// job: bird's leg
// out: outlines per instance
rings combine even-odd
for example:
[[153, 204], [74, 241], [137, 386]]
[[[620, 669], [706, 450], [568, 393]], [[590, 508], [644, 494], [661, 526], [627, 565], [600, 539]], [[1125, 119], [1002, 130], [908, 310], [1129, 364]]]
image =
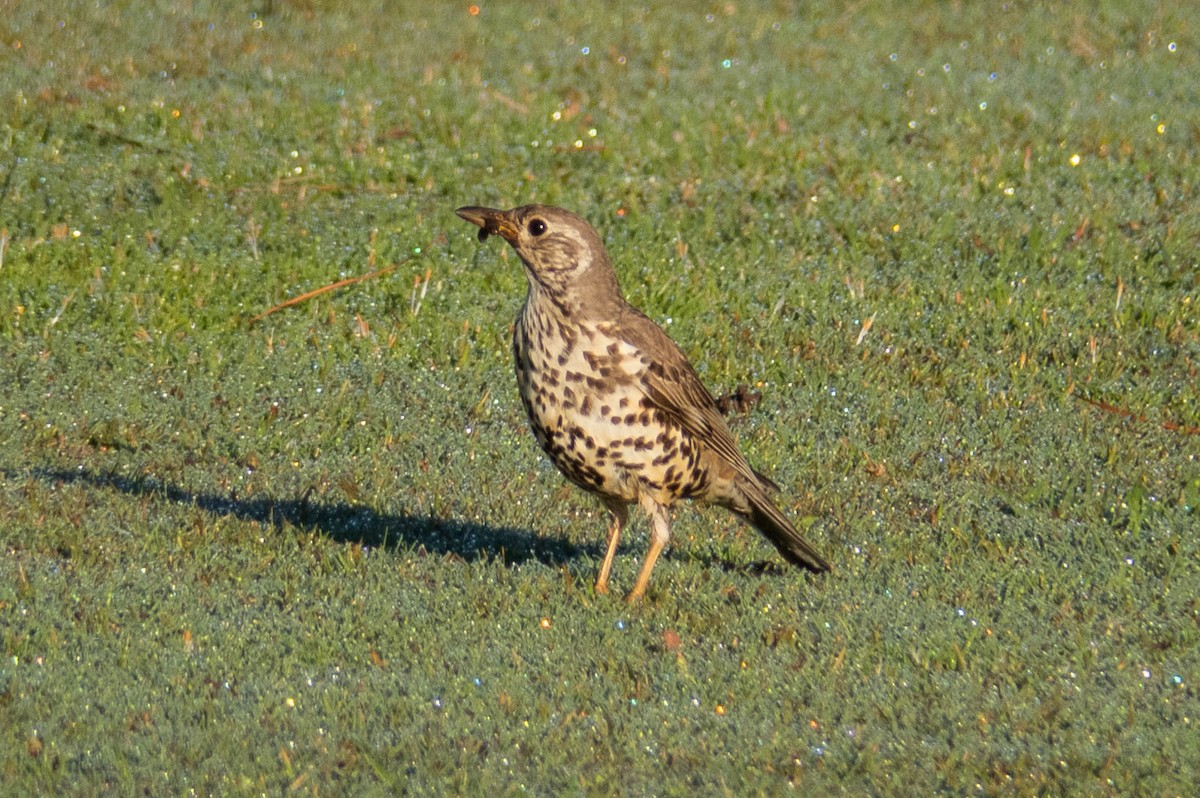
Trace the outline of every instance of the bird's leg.
[[611, 514], [607, 535], [607, 549], [595, 585], [596, 593], [604, 594], [608, 593], [608, 581], [623, 527], [627, 520], [628, 514], [627, 506], [624, 502], [604, 498], [603, 502]]
[[667, 507], [643, 492], [638, 501], [649, 517], [650, 523], [650, 541], [648, 550], [633, 590], [626, 596], [626, 601], [631, 603], [641, 598], [646, 588], [656, 561], [669, 540], [670, 530], [670, 521]]

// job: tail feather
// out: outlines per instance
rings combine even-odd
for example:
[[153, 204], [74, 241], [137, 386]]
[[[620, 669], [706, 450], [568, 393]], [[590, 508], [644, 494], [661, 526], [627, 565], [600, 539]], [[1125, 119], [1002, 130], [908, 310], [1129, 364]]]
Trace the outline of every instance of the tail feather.
[[818, 573], [831, 570], [829, 563], [808, 543], [783, 514], [765, 495], [747, 495], [749, 510], [745, 514], [746, 520], [762, 533], [778, 550], [785, 559], [794, 564]]

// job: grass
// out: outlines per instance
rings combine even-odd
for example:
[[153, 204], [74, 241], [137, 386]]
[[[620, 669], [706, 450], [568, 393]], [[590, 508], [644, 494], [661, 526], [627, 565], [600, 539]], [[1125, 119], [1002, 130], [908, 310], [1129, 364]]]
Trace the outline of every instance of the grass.
[[[0, 83], [0, 771], [7, 794], [778, 794], [1191, 794], [1200, 762], [1200, 573], [1196, 509], [1200, 502], [1200, 218], [1194, 212], [1200, 165], [1197, 28], [1190, 14], [1155, 4], [959, 5], [714, 4], [698, 11], [656, 2], [636, 7], [431, 4], [425, 9], [276, 2], [252, 12], [203, 3], [5, 4]], [[751, 383], [764, 398], [732, 424], [751, 460], [785, 486], [785, 506], [837, 568], [825, 579], [775, 567], [772, 550], [720, 511], [680, 508], [673, 543], [640, 607], [592, 594], [605, 521], [597, 504], [565, 484], [535, 449], [514, 392], [507, 335], [525, 286], [516, 260], [498, 240], [480, 246], [455, 206], [560, 203], [592, 219], [607, 241], [628, 296], [680, 340], [715, 393]], [[396, 264], [395, 270], [250, 321], [304, 291]], [[630, 586], [645, 543], [640, 522], [616, 561], [615, 590]]]

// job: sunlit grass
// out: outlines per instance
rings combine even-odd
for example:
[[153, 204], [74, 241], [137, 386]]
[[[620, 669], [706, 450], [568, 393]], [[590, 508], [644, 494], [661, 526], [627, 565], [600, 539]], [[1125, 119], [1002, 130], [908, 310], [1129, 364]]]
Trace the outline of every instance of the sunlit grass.
[[[0, 774], [15, 793], [683, 793], [910, 793], [1189, 794], [1195, 774], [1200, 590], [1197, 544], [1200, 312], [1195, 21], [1161, 6], [950, 7], [715, 5], [709, 8], [433, 4], [422, 10], [275, 3], [253, 12], [203, 4], [21, 4], [5, 11], [0, 101]], [[605, 237], [627, 294], [681, 342], [715, 394], [749, 384], [763, 400], [730, 422], [753, 462], [784, 486], [781, 502], [836, 567], [825, 579], [775, 567], [772, 549], [719, 510], [679, 509], [673, 542], [641, 607], [592, 594], [606, 519], [595, 502], [567, 485], [535, 450], [511, 378], [509, 329], [525, 287], [517, 259], [497, 240], [480, 246], [455, 206], [560, 203], [588, 217]], [[638, 525], [616, 561], [615, 592], [631, 584], [646, 540]], [[292, 298], [373, 272], [373, 276], [262, 315]]]

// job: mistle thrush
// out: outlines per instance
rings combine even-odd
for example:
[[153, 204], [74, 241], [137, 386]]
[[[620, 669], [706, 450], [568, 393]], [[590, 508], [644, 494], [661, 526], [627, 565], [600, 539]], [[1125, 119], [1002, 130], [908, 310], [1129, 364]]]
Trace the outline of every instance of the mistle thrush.
[[606, 552], [594, 587], [604, 594], [629, 505], [638, 503], [650, 518], [650, 546], [628, 601], [642, 597], [656, 561], [670, 537], [670, 508], [681, 498], [722, 505], [763, 533], [788, 561], [816, 572], [829, 571], [829, 564], [807, 543], [767, 495], [778, 487], [747, 464], [714, 401], [682, 351], [659, 326], [623, 299], [613, 267], [597, 232], [580, 216], [557, 207], [530, 205], [506, 211], [480, 207], [460, 207], [455, 213], [479, 227], [479, 240], [496, 233], [512, 246], [524, 265], [530, 289], [514, 326], [513, 348], [519, 393], [538, 443], [565, 477], [586, 491], [596, 495], [611, 513]]

